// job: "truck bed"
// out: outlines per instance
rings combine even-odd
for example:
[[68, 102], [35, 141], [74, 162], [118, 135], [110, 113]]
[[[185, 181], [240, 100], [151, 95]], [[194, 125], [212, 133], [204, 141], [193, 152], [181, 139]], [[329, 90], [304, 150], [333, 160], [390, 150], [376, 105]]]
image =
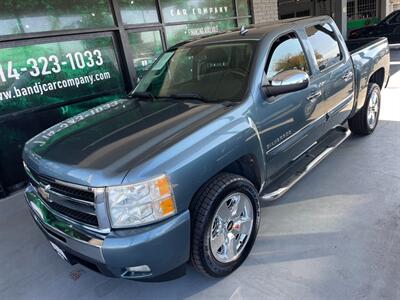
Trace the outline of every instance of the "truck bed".
[[360, 51], [364, 51], [371, 47], [375, 46], [375, 44], [383, 42], [387, 39], [385, 38], [377, 38], [374, 37], [370, 38], [366, 38], [351, 40], [347, 40], [346, 43], [348, 49], [351, 55], [352, 54], [353, 54]]
[[385, 83], [387, 80], [389, 73], [388, 67], [390, 62], [390, 57], [387, 38], [367, 38], [347, 41], [345, 41], [352, 58], [354, 68], [355, 84], [356, 111], [360, 109], [364, 105], [368, 84], [370, 79], [370, 75], [379, 76], [379, 78], [375, 78], [375, 82], [381, 81], [381, 88], [383, 88]]

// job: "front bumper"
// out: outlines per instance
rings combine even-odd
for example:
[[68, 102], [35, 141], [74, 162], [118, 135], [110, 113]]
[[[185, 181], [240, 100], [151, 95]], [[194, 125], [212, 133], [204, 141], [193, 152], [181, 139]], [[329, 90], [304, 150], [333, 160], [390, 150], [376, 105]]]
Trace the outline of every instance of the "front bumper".
[[[105, 234], [100, 234], [70, 221], [49, 208], [32, 186], [28, 186], [24, 194], [34, 219], [37, 224], [49, 240], [63, 250], [71, 264], [80, 263], [107, 276], [141, 280], [157, 280], [168, 279], [182, 275], [183, 266], [189, 260], [190, 246], [190, 215], [188, 210], [182, 213], [162, 222], [152, 225], [134, 229], [115, 230]], [[140, 266], [147, 265], [152, 272], [132, 274], [127, 275], [126, 268]]]

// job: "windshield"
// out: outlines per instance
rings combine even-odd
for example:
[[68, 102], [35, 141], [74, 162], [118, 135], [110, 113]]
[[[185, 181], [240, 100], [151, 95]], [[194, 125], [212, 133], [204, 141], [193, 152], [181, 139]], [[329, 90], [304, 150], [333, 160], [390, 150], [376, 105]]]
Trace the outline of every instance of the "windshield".
[[248, 85], [248, 80], [251, 62], [254, 50], [254, 43], [244, 42], [238, 42], [236, 43], [227, 43], [215, 45], [206, 45], [180, 48], [173, 51], [169, 51], [160, 56], [156, 62], [146, 74], [135, 89], [134, 93], [150, 93], [156, 97], [169, 97], [173, 95], [194, 95], [212, 101], [241, 101]]

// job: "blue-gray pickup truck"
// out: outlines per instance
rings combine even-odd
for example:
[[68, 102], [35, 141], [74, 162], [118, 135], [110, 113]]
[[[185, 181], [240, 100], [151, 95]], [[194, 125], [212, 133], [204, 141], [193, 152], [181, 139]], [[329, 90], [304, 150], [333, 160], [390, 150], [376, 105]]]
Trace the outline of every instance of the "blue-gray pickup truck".
[[274, 200], [280, 197], [352, 133], [360, 135], [372, 134], [378, 123], [382, 89], [386, 86], [389, 76], [389, 50], [386, 38], [353, 41], [346, 44], [333, 20], [329, 16], [281, 21], [181, 43], [171, 48], [159, 57], [127, 99], [116, 100], [84, 112], [52, 127], [27, 142], [23, 155], [24, 165], [30, 181], [25, 194], [33, 218], [59, 256], [73, 264], [78, 263], [109, 276], [138, 280], [168, 280], [183, 274], [189, 261], [199, 272], [214, 277], [226, 276], [239, 267], [249, 254], [255, 241], [260, 221], [260, 202]]

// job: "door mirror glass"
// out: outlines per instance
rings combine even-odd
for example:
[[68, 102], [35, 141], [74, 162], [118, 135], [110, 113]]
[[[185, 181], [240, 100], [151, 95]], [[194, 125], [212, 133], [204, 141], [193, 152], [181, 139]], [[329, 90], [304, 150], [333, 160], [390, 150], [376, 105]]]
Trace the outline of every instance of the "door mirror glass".
[[287, 70], [279, 73], [272, 77], [272, 79], [265, 85], [262, 86], [267, 96], [275, 96], [288, 93], [297, 91], [302, 90], [308, 87], [310, 81], [309, 76], [306, 72], [298, 70]]

